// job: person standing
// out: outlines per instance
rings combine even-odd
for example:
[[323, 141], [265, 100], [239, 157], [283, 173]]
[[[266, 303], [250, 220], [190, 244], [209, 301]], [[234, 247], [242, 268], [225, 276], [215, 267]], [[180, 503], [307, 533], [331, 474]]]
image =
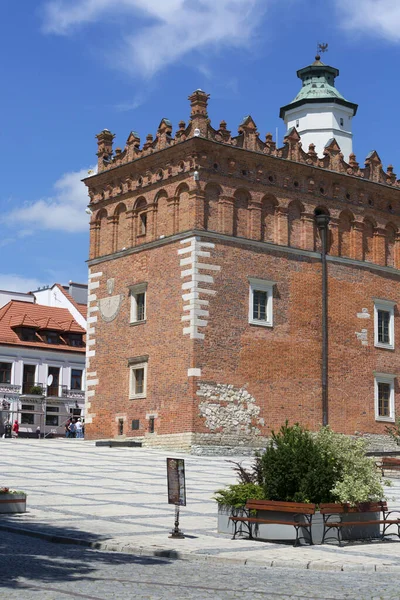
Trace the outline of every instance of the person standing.
[[75, 423], [76, 431], [76, 438], [83, 439], [83, 429], [81, 420], [78, 417], [76, 424]]
[[13, 437], [17, 438], [18, 437], [19, 429], [19, 424], [17, 419], [16, 418], [12, 427], [12, 433]]
[[41, 434], [40, 426], [37, 426], [36, 431], [36, 436], [38, 440], [39, 438], [40, 440]]
[[68, 428], [69, 432], [69, 437], [71, 438], [75, 438], [76, 436], [76, 425], [74, 420], [71, 420], [70, 424]]

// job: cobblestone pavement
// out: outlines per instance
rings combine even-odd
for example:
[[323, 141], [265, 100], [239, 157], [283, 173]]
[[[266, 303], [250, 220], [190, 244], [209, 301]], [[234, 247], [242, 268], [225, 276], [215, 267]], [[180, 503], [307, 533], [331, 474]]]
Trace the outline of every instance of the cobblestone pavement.
[[[217, 506], [212, 497], [216, 490], [237, 480], [231, 464], [223, 457], [193, 456], [140, 448], [114, 448], [96, 447], [93, 442], [77, 440], [0, 440], [0, 485], [27, 491], [27, 512], [19, 515], [0, 515], [0, 540], [6, 528], [22, 528], [36, 535], [74, 539], [86, 544], [97, 544], [96, 548], [107, 551], [112, 550], [138, 555], [177, 556], [196, 560], [233, 561], [237, 564], [313, 570], [380, 572], [400, 569], [400, 543], [397, 538], [384, 542], [353, 544], [340, 548], [331, 544], [297, 547], [276, 543], [262, 543], [245, 539], [232, 540], [231, 536], [217, 533]], [[184, 540], [171, 540], [168, 536], [174, 522], [174, 507], [167, 504], [166, 456], [181, 456], [185, 458], [187, 493], [187, 506], [181, 510], [181, 527], [186, 535]], [[389, 507], [400, 510], [400, 480], [396, 479], [393, 487], [388, 489]]]
[[400, 573], [375, 573], [369, 574], [322, 572], [288, 569], [257, 568], [238, 565], [217, 564], [207, 561], [203, 563], [138, 557], [121, 553], [106, 553], [73, 546], [58, 545], [12, 533], [3, 533], [0, 542], [0, 598], [10, 600], [67, 600], [71, 599], [92, 600], [231, 600], [235, 599], [252, 600], [398, 600], [400, 596]]

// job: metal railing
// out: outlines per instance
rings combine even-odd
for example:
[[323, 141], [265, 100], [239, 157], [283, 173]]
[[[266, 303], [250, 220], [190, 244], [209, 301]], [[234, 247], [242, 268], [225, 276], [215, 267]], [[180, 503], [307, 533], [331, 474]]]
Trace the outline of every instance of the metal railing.
[[25, 395], [44, 395], [45, 393], [45, 387], [43, 384], [36, 382], [23, 382], [22, 387], [22, 394]]
[[9, 394], [15, 395], [21, 393], [21, 386], [19, 385], [15, 385], [8, 383], [0, 383], [0, 394], [4, 394], [2, 395]]

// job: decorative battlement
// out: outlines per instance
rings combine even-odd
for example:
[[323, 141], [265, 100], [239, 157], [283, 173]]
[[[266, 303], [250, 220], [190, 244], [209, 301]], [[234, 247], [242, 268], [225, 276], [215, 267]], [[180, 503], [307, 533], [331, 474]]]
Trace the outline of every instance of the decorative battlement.
[[338, 144], [333, 137], [325, 146], [322, 159], [317, 156], [314, 144], [310, 144], [307, 152], [303, 149], [299, 134], [294, 126], [285, 135], [282, 147], [277, 148], [271, 133], [267, 133], [264, 142], [260, 137], [256, 124], [250, 115], [245, 117], [238, 127], [238, 135], [232, 136], [225, 121], [221, 121], [218, 129], [213, 128], [207, 113], [209, 95], [198, 88], [189, 98], [191, 105], [190, 123], [186, 125], [185, 121], [179, 121], [178, 130], [173, 137], [171, 122], [164, 117], [161, 121], [155, 137], [149, 133], [143, 146], [137, 133], [132, 131], [128, 138], [124, 149], [118, 148], [113, 153], [113, 141], [115, 136], [107, 128], [96, 136], [98, 141], [98, 172], [100, 173], [131, 162], [137, 159], [179, 144], [192, 137], [200, 137], [221, 144], [321, 168], [365, 179], [389, 186], [400, 187], [400, 182], [393, 171], [393, 166], [389, 165], [385, 171], [377, 151], [370, 152], [366, 158], [364, 168], [360, 168], [355, 155], [350, 153], [349, 162], [345, 161]]

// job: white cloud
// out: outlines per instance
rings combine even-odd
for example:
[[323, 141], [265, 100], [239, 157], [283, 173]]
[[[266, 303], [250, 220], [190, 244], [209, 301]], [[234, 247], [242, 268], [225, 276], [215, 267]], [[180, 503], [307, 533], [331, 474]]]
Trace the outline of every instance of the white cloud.
[[399, 0], [350, 0], [335, 0], [342, 25], [345, 29], [358, 31], [361, 33], [366, 33], [382, 37], [394, 42], [400, 42], [400, 4]]
[[37, 279], [33, 278], [25, 278], [15, 274], [6, 274], [0, 273], [0, 290], [14, 291], [19, 292], [27, 292], [38, 289], [39, 285], [40, 286], [44, 284]]
[[54, 187], [55, 192], [53, 196], [40, 199], [32, 203], [27, 203], [3, 216], [0, 221], [12, 228], [17, 226], [26, 235], [36, 230], [54, 230], [68, 232], [79, 232], [88, 231], [89, 216], [84, 212], [89, 200], [86, 187], [80, 180], [88, 175], [88, 168], [80, 171], [67, 173], [55, 182]]
[[249, 45], [254, 39], [255, 28], [261, 23], [261, 17], [271, 0], [118, 0], [50, 0], [45, 4], [44, 19], [44, 31], [48, 33], [67, 34], [84, 25], [105, 20], [109, 23], [111, 14], [114, 19], [123, 19], [124, 25], [129, 25], [129, 32], [121, 43], [122, 47], [114, 48], [115, 40], [110, 36], [113, 46], [106, 49], [108, 56], [114, 50], [112, 62], [124, 70], [140, 72], [149, 77], [164, 67], [177, 61], [193, 50], [216, 49], [221, 46], [238, 47]]

